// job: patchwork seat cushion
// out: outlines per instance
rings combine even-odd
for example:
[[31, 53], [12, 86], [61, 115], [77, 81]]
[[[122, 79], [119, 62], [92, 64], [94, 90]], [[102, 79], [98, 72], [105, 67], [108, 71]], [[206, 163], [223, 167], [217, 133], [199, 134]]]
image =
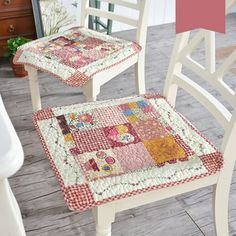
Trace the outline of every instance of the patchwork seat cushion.
[[71, 210], [84, 210], [104, 203], [149, 191], [176, 185], [214, 174], [220, 170], [223, 164], [222, 154], [198, 131], [181, 115], [175, 111], [163, 97], [157, 94], [148, 94], [146, 95], [106, 101], [73, 105], [40, 110], [34, 114], [33, 120], [50, 163], [59, 181], [66, 202]]
[[120, 39], [110, 36], [85, 28], [76, 27], [61, 33], [57, 34], [30, 42], [20, 47], [19, 48], [14, 58], [14, 63], [19, 64], [29, 65], [40, 70], [47, 72], [53, 75], [69, 85], [74, 86], [81, 86], [89, 80], [93, 76], [98, 73], [114, 66], [124, 61], [138, 53], [142, 48], [136, 43], [129, 41]]

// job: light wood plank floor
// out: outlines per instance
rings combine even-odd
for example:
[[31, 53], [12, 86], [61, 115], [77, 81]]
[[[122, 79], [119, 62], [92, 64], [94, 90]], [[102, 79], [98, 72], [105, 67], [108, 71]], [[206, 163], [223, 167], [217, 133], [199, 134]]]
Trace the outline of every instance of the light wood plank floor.
[[[76, 213], [71, 212], [67, 209], [55, 178], [42, 149], [32, 123], [31, 117], [32, 113], [28, 83], [27, 79], [14, 78], [9, 65], [6, 61], [0, 61], [0, 91], [12, 121], [16, 129], [24, 148], [25, 160], [23, 168], [9, 180], [22, 211], [26, 231], [28, 236], [95, 236], [95, 226], [91, 211]], [[112, 231], [114, 236], [156, 236], [160, 235], [171, 236], [186, 236], [215, 235], [211, 209], [212, 209], [212, 188], [206, 188], [173, 198], [123, 212], [117, 215]], [[146, 64], [146, 82], [148, 91], [162, 91], [174, 38], [175, 33], [173, 24], [150, 27], [148, 33]], [[176, 108], [185, 115], [218, 146], [222, 138], [222, 131], [206, 110], [202, 110], [200, 105], [186, 94], [180, 91]], [[43, 106], [52, 106], [84, 102], [85, 100], [80, 89], [68, 87], [59, 81], [51, 78], [45, 74], [40, 74], [40, 84]], [[134, 72], [132, 68], [105, 85], [102, 89], [98, 99], [118, 98], [135, 94], [134, 77]], [[227, 36], [217, 34], [217, 46], [222, 47], [234, 44], [236, 32], [236, 15], [230, 15], [228, 19]], [[236, 177], [234, 173], [230, 198], [229, 221], [230, 235], [236, 235]], [[134, 31], [119, 32], [119, 36], [133, 39]], [[201, 61], [204, 55], [202, 49], [194, 55]], [[235, 78], [231, 75], [226, 78], [233, 87]]]

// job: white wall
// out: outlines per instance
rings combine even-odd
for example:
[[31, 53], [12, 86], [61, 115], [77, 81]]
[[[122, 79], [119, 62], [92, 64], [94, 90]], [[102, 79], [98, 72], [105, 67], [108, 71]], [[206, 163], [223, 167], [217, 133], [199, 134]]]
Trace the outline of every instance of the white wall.
[[[149, 26], [154, 25], [159, 25], [167, 23], [170, 23], [175, 21], [175, 1], [177, 0], [151, 0], [151, 4], [149, 18]], [[116, 5], [115, 8], [115, 12], [118, 13], [127, 15], [131, 14], [135, 14], [135, 12], [126, 8], [122, 8], [122, 7]], [[114, 22], [113, 27], [113, 32], [125, 30], [130, 29], [130, 27], [126, 25], [116, 22]]]
[[[149, 18], [149, 26], [155, 25], [159, 25], [169, 23], [175, 22], [175, 6], [176, 0], [151, 0], [151, 4]], [[125, 30], [130, 29], [130, 27], [126, 25], [121, 24], [117, 22], [114, 22], [113, 31], [113, 32]], [[128, 12], [127, 9], [119, 7], [120, 6], [115, 6], [115, 12], [120, 13], [120, 12], [124, 12], [124, 14], [129, 14], [129, 10]], [[232, 12], [236, 12], [236, 6], [235, 6], [230, 10], [230, 14]], [[133, 1], [135, 0], [131, 0], [129, 1]]]
[[[151, 0], [151, 4], [149, 16], [149, 20], [148, 25], [150, 26], [155, 25], [159, 25], [174, 22], [175, 20], [175, 4], [176, 0]], [[134, 16], [136, 12], [133, 12], [133, 11], [126, 8], [121, 7], [117, 5], [115, 7], [115, 12], [121, 14], [127, 15], [134, 14]], [[130, 29], [130, 27], [126, 25], [117, 22], [113, 22], [113, 32], [115, 32]], [[64, 2], [64, 4], [69, 6], [70, 5], [72, 0], [61, 0], [59, 1]], [[73, 0], [73, 2], [77, 2], [78, 4], [78, 9], [80, 6], [81, 0]], [[107, 9], [107, 4], [103, 4], [101, 8]], [[236, 6], [230, 11], [232, 12], [236, 12]], [[77, 21], [77, 25], [79, 21], [79, 14], [75, 14], [78, 18]], [[132, 2], [138, 1], [136, 0], [127, 0]], [[70, 8], [68, 6], [68, 10], [72, 13], [74, 13], [75, 12], [71, 12]]]

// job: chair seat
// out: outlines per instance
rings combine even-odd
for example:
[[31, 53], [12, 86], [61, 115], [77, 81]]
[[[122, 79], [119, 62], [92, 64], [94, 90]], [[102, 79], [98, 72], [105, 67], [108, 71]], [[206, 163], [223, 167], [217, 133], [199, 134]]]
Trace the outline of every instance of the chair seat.
[[19, 48], [14, 59], [14, 63], [19, 64], [29, 65], [42, 71], [44, 71], [60, 79], [67, 84], [73, 86], [82, 86], [97, 73], [115, 66], [127, 59], [137, 54], [141, 50], [141, 46], [136, 43], [106, 35], [86, 28], [76, 27], [61, 33], [33, 41], [24, 45]]
[[217, 173], [221, 168], [223, 164], [222, 154], [189, 122], [172, 108], [163, 96], [156, 94], [147, 94], [145, 95], [113, 100], [42, 109], [34, 114], [33, 119], [50, 164], [58, 179], [68, 207], [72, 210], [84, 210], [108, 202], [153, 190], [172, 186], [202, 178]]

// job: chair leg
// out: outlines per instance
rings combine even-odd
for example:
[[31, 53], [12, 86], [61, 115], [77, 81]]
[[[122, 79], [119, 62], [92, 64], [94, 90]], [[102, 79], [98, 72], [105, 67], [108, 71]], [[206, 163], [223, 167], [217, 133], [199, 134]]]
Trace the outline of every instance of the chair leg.
[[139, 95], [144, 94], [145, 94], [146, 90], [145, 85], [145, 55], [142, 53], [140, 53], [139, 56], [138, 61], [135, 65], [135, 69], [136, 85], [136, 91]]
[[96, 224], [96, 236], [111, 236], [111, 224], [104, 225], [100, 225]]
[[232, 175], [231, 175], [225, 171], [223, 172], [222, 172], [217, 183], [214, 187], [214, 198], [213, 196], [214, 212], [215, 225], [216, 235], [218, 236], [227, 236], [229, 235], [228, 224], [228, 205], [231, 182], [231, 179]]
[[115, 209], [113, 204], [107, 204], [103, 205], [96, 207], [93, 211], [96, 223], [96, 236], [111, 236], [111, 224], [114, 222], [115, 218]]
[[100, 92], [100, 85], [98, 85], [95, 81], [95, 79], [90, 79], [82, 88], [84, 96], [85, 94], [86, 100], [87, 102], [91, 102], [96, 101], [97, 97], [97, 96]]
[[31, 98], [32, 102], [33, 110], [36, 111], [40, 110], [42, 108], [41, 103], [40, 93], [39, 86], [38, 78], [37, 73], [37, 69], [33, 69], [35, 68], [29, 66], [25, 66], [25, 69], [28, 73], [30, 88]]

